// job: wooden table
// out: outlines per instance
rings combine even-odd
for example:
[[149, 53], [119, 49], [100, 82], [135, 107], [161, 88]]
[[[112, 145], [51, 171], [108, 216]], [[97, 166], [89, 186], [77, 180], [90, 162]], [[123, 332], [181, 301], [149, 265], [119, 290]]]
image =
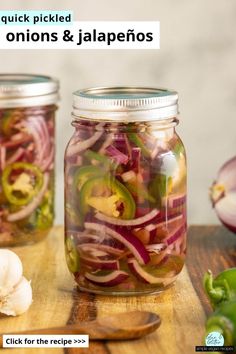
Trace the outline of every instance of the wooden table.
[[71, 354], [151, 354], [194, 354], [196, 345], [202, 345], [204, 330], [205, 317], [211, 310], [203, 291], [202, 284], [202, 278], [205, 271], [210, 268], [217, 273], [230, 266], [236, 266], [236, 237], [224, 228], [215, 226], [192, 226], [189, 230], [188, 253], [186, 266], [177, 280], [175, 286], [158, 295], [131, 297], [107, 297], [78, 292], [72, 278], [67, 270], [64, 258], [63, 239], [63, 227], [54, 227], [48, 238], [44, 241], [35, 245], [13, 249], [22, 258], [25, 276], [32, 281], [34, 302], [28, 312], [16, 318], [0, 317], [0, 332], [14, 332], [25, 329], [54, 326], [87, 320], [92, 320], [99, 316], [135, 309], [155, 311], [162, 317], [162, 325], [156, 332], [142, 339], [133, 341], [113, 342], [91, 342], [89, 349], [47, 349], [43, 348], [33, 349], [5, 349], [3, 354], [25, 353], [36, 354], [51, 353], [60, 354], [64, 353]]

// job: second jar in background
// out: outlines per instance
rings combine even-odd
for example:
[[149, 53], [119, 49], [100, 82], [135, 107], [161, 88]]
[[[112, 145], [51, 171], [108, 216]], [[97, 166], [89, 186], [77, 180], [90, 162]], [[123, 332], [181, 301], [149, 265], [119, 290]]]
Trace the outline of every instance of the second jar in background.
[[0, 246], [11, 246], [38, 241], [45, 237], [53, 224], [54, 214], [54, 188], [55, 120], [56, 103], [58, 99], [58, 81], [46, 76], [14, 74], [1, 74], [0, 79], [0, 202]]
[[104, 294], [139, 294], [161, 291], [173, 283], [184, 264], [186, 249], [186, 163], [184, 147], [175, 129], [178, 122], [177, 93], [172, 91], [157, 89], [125, 87], [121, 88], [101, 88], [79, 91], [74, 94], [73, 124], [75, 131], [67, 147], [65, 155], [65, 243], [67, 264], [81, 290]]

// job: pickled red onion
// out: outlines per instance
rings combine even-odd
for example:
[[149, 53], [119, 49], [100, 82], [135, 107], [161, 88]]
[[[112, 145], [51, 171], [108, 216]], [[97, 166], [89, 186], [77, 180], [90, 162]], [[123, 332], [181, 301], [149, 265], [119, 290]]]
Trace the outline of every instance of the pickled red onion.
[[178, 228], [166, 239], [166, 243], [169, 245], [173, 244], [176, 240], [182, 236], [185, 231], [185, 225], [182, 225], [182, 226]]
[[167, 276], [163, 277], [156, 277], [145, 271], [138, 263], [135, 259], [128, 259], [128, 265], [133, 274], [140, 280], [144, 282], [144, 283], [153, 284], [162, 284], [165, 286], [172, 282], [173, 280], [174, 274], [175, 276], [174, 272], [169, 272], [168, 274], [168, 278]]
[[[67, 151], [67, 156], [71, 156], [87, 149], [88, 149], [95, 144], [96, 141], [102, 136], [103, 132], [103, 130], [99, 131], [96, 132], [96, 133], [86, 140], [82, 141], [78, 144], [78, 143], [73, 144], [68, 146]], [[101, 127], [104, 125], [101, 123], [100, 123], [96, 126]]]
[[13, 163], [17, 161], [22, 158], [23, 154], [24, 156], [25, 151], [24, 149], [20, 147], [20, 148], [17, 149], [12, 156], [7, 159], [9, 160], [6, 160], [6, 165]]
[[145, 224], [155, 218], [160, 213], [159, 210], [155, 209], [152, 210], [152, 211], [145, 215], [134, 219], [127, 220], [110, 217], [106, 215], [99, 212], [95, 214], [95, 218], [101, 221], [106, 222], [113, 225], [124, 226], [129, 226], [134, 227], [141, 226], [144, 224]]
[[86, 257], [84, 255], [80, 255], [81, 259], [83, 262], [83, 264], [87, 265], [95, 269], [96, 270], [100, 270], [104, 269], [111, 270], [118, 270], [119, 268], [119, 262], [115, 260], [102, 260], [98, 258]]
[[111, 145], [105, 149], [105, 150], [112, 159], [119, 164], [127, 164], [129, 160], [129, 158], [128, 156], [124, 154], [115, 147]]
[[85, 278], [91, 282], [97, 284], [101, 286], [105, 286], [110, 287], [118, 285], [128, 278], [129, 276], [129, 274], [123, 271], [116, 270], [106, 275], [98, 275], [89, 273], [85, 273]]
[[54, 146], [48, 131], [47, 125], [45, 121], [44, 117], [38, 116], [37, 118], [33, 117], [29, 117], [27, 121], [25, 122], [25, 126], [32, 136], [34, 140], [35, 145], [36, 155], [34, 162], [36, 165], [40, 167], [43, 172], [51, 168], [54, 157]]
[[98, 243], [84, 243], [80, 245], [79, 245], [83, 251], [84, 248], [86, 251], [93, 250], [103, 251], [107, 253], [108, 254], [119, 256], [120, 255], [123, 253], [123, 250], [113, 247], [111, 246], [113, 245], [109, 245]]
[[120, 228], [119, 231], [116, 231], [110, 227], [106, 226], [107, 225], [97, 223], [89, 222], [85, 222], [85, 228], [87, 229], [91, 229], [101, 233], [102, 234], [107, 234], [112, 237], [113, 237], [125, 245], [131, 252], [139, 262], [140, 264], [144, 264], [148, 263], [150, 259], [149, 254], [140, 240], [130, 233], [129, 233], [125, 230]]
[[0, 170], [3, 170], [5, 168], [6, 158], [6, 148], [4, 147], [0, 147]]

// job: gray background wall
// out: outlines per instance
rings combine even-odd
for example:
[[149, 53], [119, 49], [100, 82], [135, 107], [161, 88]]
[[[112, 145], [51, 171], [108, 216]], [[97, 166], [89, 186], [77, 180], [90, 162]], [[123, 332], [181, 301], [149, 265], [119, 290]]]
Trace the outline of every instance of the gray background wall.
[[61, 84], [61, 101], [57, 119], [57, 196], [56, 200], [57, 214], [57, 223], [63, 223], [63, 154], [65, 146], [72, 132], [70, 124], [71, 92], [79, 88], [100, 85], [150, 85], [173, 88], [179, 92], [181, 117], [178, 131], [185, 143], [188, 155], [189, 223], [216, 223], [217, 220], [208, 200], [208, 188], [215, 176], [218, 168], [224, 161], [235, 154], [236, 133], [236, 0], [221, 1], [217, 0], [118, 0], [76, 0], [51, 0], [34, 2], [29, 0], [11, 0], [0, 4], [0, 10], [28, 10], [32, 9], [59, 10], [73, 10], [75, 20], [161, 20], [161, 49], [154, 51], [76, 51], [52, 50], [46, 51], [0, 50], [0, 72], [21, 72], [47, 74], [59, 77]]

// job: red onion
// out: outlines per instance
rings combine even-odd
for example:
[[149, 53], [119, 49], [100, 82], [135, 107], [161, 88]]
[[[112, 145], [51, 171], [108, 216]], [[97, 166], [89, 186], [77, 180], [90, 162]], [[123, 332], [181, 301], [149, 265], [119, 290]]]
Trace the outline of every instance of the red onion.
[[[92, 136], [86, 140], [80, 142], [72, 145], [69, 145], [67, 149], [67, 156], [71, 156], [87, 149], [88, 149], [95, 144], [98, 139], [102, 136], [103, 132], [103, 130], [99, 131], [98, 131]], [[100, 123], [96, 126], [102, 126], [104, 125]]]
[[84, 255], [80, 255], [82, 263], [89, 266], [95, 269], [96, 270], [106, 269], [109, 270], [118, 270], [119, 268], [119, 262], [115, 260], [102, 260], [98, 258], [89, 258], [84, 256]]
[[186, 196], [185, 194], [181, 194], [179, 195], [172, 195], [168, 197], [168, 207], [172, 208], [176, 208], [181, 206], [185, 204], [186, 202]]
[[[94, 250], [92, 251], [96, 250], [105, 252], [107, 254], [118, 256], [120, 256], [123, 252], [123, 250], [113, 247], [111, 246], [113, 245], [109, 245], [98, 243], [85, 243], [80, 245], [81, 248], [87, 250], [85, 251]], [[96, 254], [94, 253], [93, 253], [94, 255]]]
[[6, 148], [4, 147], [0, 147], [0, 170], [3, 170], [5, 168], [6, 158]]
[[157, 239], [157, 240], [161, 238], [161, 239], [167, 237], [168, 235], [173, 233], [183, 222], [183, 214], [177, 214], [177, 217], [175, 213], [174, 216], [170, 216], [167, 220], [165, 215], [164, 220], [165, 221], [160, 221], [162, 222], [156, 224], [156, 228], [153, 232], [152, 230], [153, 234], [155, 231], [154, 240]]
[[217, 180], [213, 184], [210, 190], [210, 197], [214, 208], [220, 220], [227, 228], [236, 233], [236, 156], [225, 163], [220, 169], [218, 173]]
[[[128, 259], [128, 265], [133, 274], [140, 280], [145, 283], [152, 284], [158, 284], [166, 286], [167, 285], [173, 281], [174, 274], [173, 273], [173, 272], [168, 273], [165, 277], [156, 277], [150, 274], [143, 269], [138, 263], [135, 259]], [[168, 274], [168, 278], [167, 276]]]
[[149, 262], [150, 258], [148, 253], [141, 241], [133, 235], [125, 230], [120, 228], [117, 232], [110, 227], [97, 223], [85, 222], [85, 228], [94, 230], [102, 234], [107, 234], [112, 237], [124, 244], [141, 264], [145, 264]]
[[173, 244], [176, 240], [182, 236], [185, 231], [185, 225], [182, 225], [182, 226], [178, 228], [170, 235], [168, 237], [166, 240], [166, 243], [169, 245]]
[[[80, 244], [78, 248], [79, 252], [82, 251], [82, 254], [93, 257], [103, 259], [107, 259], [108, 256], [109, 258], [109, 254], [106, 252], [102, 250], [96, 248], [96, 244], [90, 244], [89, 243], [87, 244]], [[91, 245], [93, 246], [91, 247], [90, 245]]]
[[24, 149], [20, 147], [20, 148], [17, 149], [10, 158], [8, 158], [7, 162], [6, 160], [6, 165], [8, 165], [20, 160], [24, 154], [25, 152], [25, 150]]
[[161, 243], [159, 244], [150, 244], [146, 246], [146, 248], [148, 251], [149, 252], [155, 253], [158, 254], [167, 248], [167, 247], [166, 243]]
[[50, 177], [48, 173], [45, 173], [44, 176], [44, 180], [43, 185], [41, 189], [37, 195], [34, 198], [31, 203], [21, 209], [21, 210], [14, 213], [8, 215], [7, 220], [7, 221], [12, 222], [17, 221], [23, 219], [27, 217], [38, 207], [41, 202], [46, 191], [47, 190]]
[[140, 165], [141, 153], [141, 149], [137, 147], [132, 147], [131, 154], [132, 154], [131, 157], [131, 162], [132, 160], [131, 166], [132, 170], [134, 170], [138, 173], [140, 170]]
[[85, 273], [85, 278], [91, 282], [98, 285], [103, 286], [110, 287], [118, 285], [124, 281], [129, 277], [128, 273], [127, 273], [123, 271], [116, 270], [106, 275], [100, 275], [88, 273], [89, 272]]
[[99, 153], [101, 154], [105, 154], [106, 148], [110, 145], [112, 144], [113, 140], [113, 138], [111, 134], [110, 135], [109, 134], [103, 143], [100, 149], [99, 148]]
[[47, 125], [43, 116], [37, 116], [37, 118], [33, 117], [29, 117], [27, 121], [24, 122], [25, 126], [32, 136], [34, 140], [35, 146], [35, 153], [36, 157], [33, 163], [40, 167], [43, 172], [50, 169], [54, 159], [54, 145], [49, 133]]
[[217, 214], [222, 223], [230, 230], [235, 233], [236, 233], [236, 192], [232, 192], [230, 193], [229, 193], [224, 197], [219, 200], [214, 206]]
[[160, 213], [159, 210], [155, 209], [154, 208], [151, 212], [141, 217], [134, 219], [127, 220], [110, 217], [99, 212], [95, 214], [96, 219], [105, 222], [109, 224], [121, 226], [126, 226], [135, 227], [140, 226], [140, 227], [153, 219]]
[[124, 154], [116, 148], [114, 146], [110, 145], [105, 149], [108, 155], [119, 164], [127, 164], [129, 160], [129, 158], [128, 156]]

